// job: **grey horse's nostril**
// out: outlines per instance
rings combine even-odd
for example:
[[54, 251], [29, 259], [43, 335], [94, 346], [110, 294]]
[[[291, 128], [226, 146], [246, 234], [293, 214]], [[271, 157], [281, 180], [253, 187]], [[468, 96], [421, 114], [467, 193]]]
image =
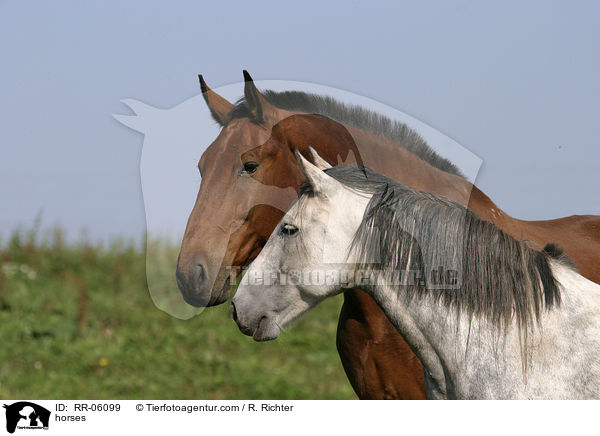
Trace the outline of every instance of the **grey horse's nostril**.
[[240, 320], [238, 316], [236, 307], [233, 301], [232, 301], [230, 305], [230, 309], [229, 309], [231, 317], [235, 322], [242, 333], [248, 336], [252, 336], [254, 333], [254, 329], [247, 326], [241, 321]]
[[234, 303], [232, 300], [230, 307], [230, 314], [233, 320], [237, 323], [238, 319], [236, 308]]

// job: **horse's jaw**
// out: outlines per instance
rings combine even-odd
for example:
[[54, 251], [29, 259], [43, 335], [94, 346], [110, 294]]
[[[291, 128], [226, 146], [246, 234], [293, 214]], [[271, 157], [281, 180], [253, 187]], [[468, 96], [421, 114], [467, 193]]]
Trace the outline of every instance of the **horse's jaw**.
[[208, 306], [216, 306], [225, 303], [230, 298], [232, 287], [230, 277], [227, 277], [220, 290], [215, 294], [216, 298], [210, 300]]

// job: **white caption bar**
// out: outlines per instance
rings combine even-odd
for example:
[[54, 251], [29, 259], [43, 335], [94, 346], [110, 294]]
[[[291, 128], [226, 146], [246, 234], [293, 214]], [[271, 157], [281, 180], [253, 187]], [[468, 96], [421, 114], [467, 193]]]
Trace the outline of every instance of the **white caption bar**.
[[595, 419], [598, 406], [597, 402], [499, 402], [487, 401], [460, 402], [304, 401], [203, 401], [140, 400], [114, 401], [57, 401], [35, 400], [4, 400], [2, 426], [10, 432], [11, 426], [15, 435], [77, 435], [138, 434], [186, 434], [235, 435], [306, 434], [310, 432], [326, 435], [373, 435], [390, 433], [407, 434], [444, 434], [458, 432], [463, 435], [503, 435], [517, 433], [543, 434], [546, 430], [552, 433], [578, 434], [596, 426]]

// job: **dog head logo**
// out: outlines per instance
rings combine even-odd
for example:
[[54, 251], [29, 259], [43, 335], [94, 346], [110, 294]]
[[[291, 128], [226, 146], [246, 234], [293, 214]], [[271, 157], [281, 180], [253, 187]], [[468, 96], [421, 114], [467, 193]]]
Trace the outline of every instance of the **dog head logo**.
[[6, 410], [6, 428], [9, 433], [14, 433], [17, 427], [19, 428], [32, 429], [47, 429], [49, 425], [50, 411], [43, 407], [31, 402], [21, 401], [23, 402], [17, 402], [10, 405], [2, 405]]

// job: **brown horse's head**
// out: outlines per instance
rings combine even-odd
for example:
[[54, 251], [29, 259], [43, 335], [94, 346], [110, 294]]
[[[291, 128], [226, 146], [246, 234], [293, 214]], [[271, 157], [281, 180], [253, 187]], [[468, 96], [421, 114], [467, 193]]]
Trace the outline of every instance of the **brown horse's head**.
[[345, 161], [351, 149], [356, 157], [358, 153], [349, 132], [340, 124], [316, 115], [296, 115], [271, 105], [259, 92], [246, 72], [245, 100], [239, 106], [234, 106], [208, 88], [201, 77], [202, 92], [213, 116], [223, 127], [219, 135], [202, 156], [199, 164], [202, 180], [196, 202], [188, 221], [177, 266], [177, 283], [186, 301], [195, 306], [208, 306], [220, 304], [228, 299], [231, 288], [230, 278], [237, 270], [231, 268], [247, 266], [259, 253], [277, 224], [293, 200], [304, 179], [293, 152], [296, 148], [308, 157], [308, 146], [314, 146], [328, 162], [337, 162], [340, 157]]

